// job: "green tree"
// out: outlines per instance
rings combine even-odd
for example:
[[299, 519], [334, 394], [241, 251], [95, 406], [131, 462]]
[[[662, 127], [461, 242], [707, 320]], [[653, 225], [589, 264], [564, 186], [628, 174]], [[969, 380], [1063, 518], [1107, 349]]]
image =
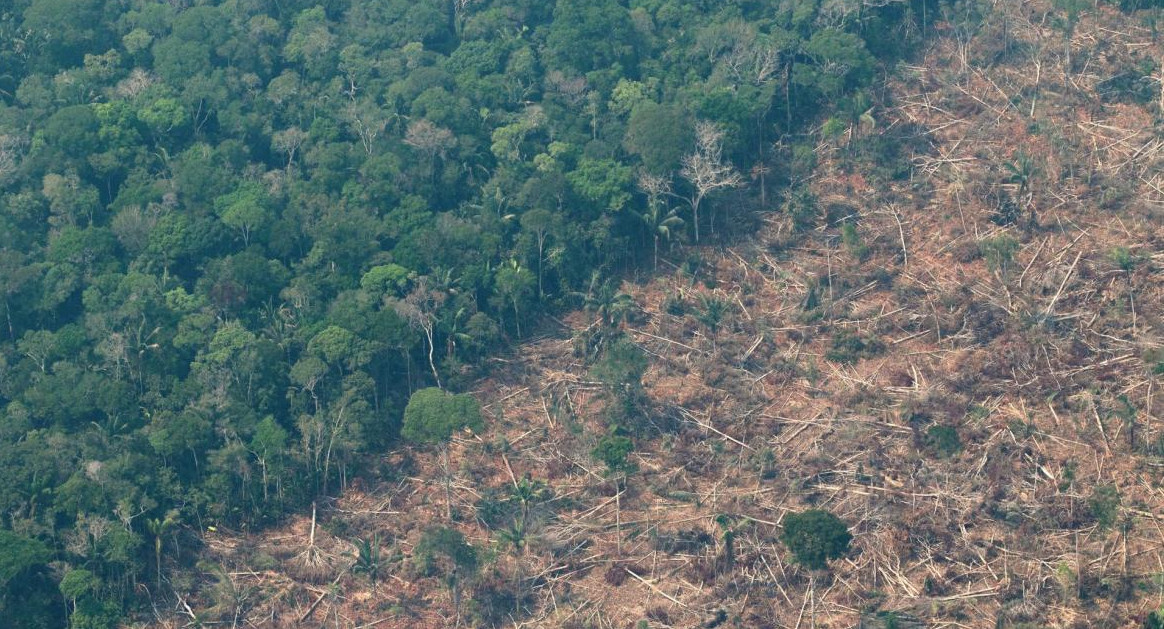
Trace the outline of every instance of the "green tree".
[[696, 318], [707, 328], [710, 333], [714, 353], [719, 328], [725, 318], [731, 311], [730, 302], [717, 296], [709, 296], [700, 294], [701, 310], [696, 314]]
[[830, 28], [816, 30], [800, 50], [811, 62], [796, 65], [792, 78], [793, 82], [818, 93], [827, 102], [838, 102], [845, 91], [864, 87], [873, 78], [874, 60], [867, 50], [863, 41], [854, 34]]
[[617, 65], [615, 69], [616, 74], [627, 72], [635, 61], [634, 40], [635, 36], [628, 10], [615, 0], [562, 0], [556, 3], [546, 38], [548, 56], [556, 66], [572, 69], [584, 74], [590, 71]]
[[513, 309], [517, 336], [521, 338], [521, 313], [520, 304], [526, 302], [533, 295], [536, 283], [536, 279], [531, 272], [523, 267], [515, 260], [511, 260], [507, 263], [501, 265], [497, 270], [495, 278], [495, 289], [498, 297], [511, 304]]
[[59, 585], [61, 593], [70, 604], [71, 610], [69, 625], [71, 629], [114, 629], [118, 624], [119, 611], [116, 605], [102, 600], [98, 596], [103, 585], [100, 577], [88, 570], [82, 569], [70, 569], [63, 576]]
[[269, 491], [271, 483], [271, 477], [274, 476], [277, 494], [282, 494], [282, 459], [287, 449], [289, 434], [270, 414], [262, 420], [256, 427], [249, 448], [258, 462], [261, 470], [261, 479], [264, 503], [269, 502]]
[[665, 207], [662, 196], [670, 194], [670, 178], [641, 173], [637, 181], [639, 189], [647, 195], [648, 199], [647, 208], [639, 215], [653, 241], [653, 266], [657, 270], [659, 247], [660, 240], [670, 241], [673, 231], [685, 225], [683, 219], [679, 217], [676, 209]]
[[638, 468], [629, 458], [634, 448], [633, 441], [622, 433], [619, 427], [615, 426], [599, 439], [591, 453], [594, 458], [604, 463], [607, 469], [607, 474], [615, 478], [616, 488], [615, 502], [616, 506], [616, 538], [618, 554], [621, 558], [621, 496], [627, 481], [627, 476]]
[[5, 599], [9, 592], [19, 591], [15, 580], [27, 571], [48, 562], [51, 558], [52, 554], [47, 546], [37, 540], [21, 536], [10, 531], [0, 529], [0, 592], [5, 593]]
[[161, 586], [161, 567], [163, 544], [164, 538], [174, 526], [178, 524], [180, 515], [177, 510], [169, 510], [163, 518], [151, 518], [146, 521], [147, 528], [154, 539], [154, 545], [156, 580], [156, 586], [160, 592]]
[[216, 198], [214, 203], [216, 211], [223, 223], [239, 232], [245, 246], [249, 246], [253, 233], [271, 220], [272, 216], [266, 192], [261, 183], [252, 181], [243, 183], [233, 192]]
[[784, 518], [781, 539], [794, 555], [797, 562], [812, 570], [826, 570], [828, 561], [843, 556], [847, 551], [852, 538], [845, 523], [830, 512], [817, 509], [813, 509], [798, 513], [790, 513]]
[[623, 140], [623, 145], [629, 153], [639, 156], [646, 171], [653, 175], [665, 174], [677, 169], [683, 156], [694, 140], [694, 129], [689, 119], [678, 107], [667, 104], [659, 104], [652, 101], [643, 101], [634, 107], [631, 113]]
[[1069, 86], [1069, 78], [1072, 72], [1073, 57], [1072, 52], [1072, 44], [1076, 28], [1083, 12], [1093, 5], [1085, 0], [1054, 0], [1053, 6], [1064, 14], [1053, 22], [1062, 32], [1064, 40], [1064, 83]]
[[632, 168], [609, 159], [596, 159], [584, 157], [580, 160], [577, 168], [566, 175], [567, 179], [577, 193], [603, 211], [617, 212], [623, 209], [632, 197], [631, 192], [633, 180]]
[[420, 445], [434, 445], [439, 446], [444, 469], [446, 502], [446, 518], [452, 521], [451, 496], [448, 454], [448, 441], [455, 432], [467, 429], [477, 432], [481, 431], [484, 425], [479, 405], [475, 398], [467, 394], [450, 394], [438, 388], [425, 388], [413, 393], [405, 409], [401, 434], [407, 440]]
[[1094, 488], [1088, 500], [1088, 505], [1101, 530], [1107, 530], [1115, 524], [1119, 517], [1121, 505], [1121, 497], [1117, 488], [1112, 485], [1101, 485]]
[[521, 225], [524, 230], [532, 234], [535, 240], [538, 254], [537, 261], [538, 272], [537, 276], [538, 298], [544, 297], [543, 278], [543, 267], [545, 259], [545, 247], [548, 236], [554, 228], [556, 222], [553, 213], [548, 210], [539, 208], [525, 212], [521, 218]]

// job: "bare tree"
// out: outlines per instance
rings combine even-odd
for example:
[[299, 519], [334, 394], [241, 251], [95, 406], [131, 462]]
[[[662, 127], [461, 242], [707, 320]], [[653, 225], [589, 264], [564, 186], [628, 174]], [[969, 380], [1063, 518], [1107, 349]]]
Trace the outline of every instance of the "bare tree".
[[553, 70], [547, 73], [545, 81], [547, 90], [556, 94], [571, 108], [580, 108], [587, 102], [587, 97], [590, 92], [587, 80], [580, 76], [575, 77], [569, 76], [558, 70]]
[[362, 146], [368, 156], [372, 154], [376, 138], [384, 131], [388, 124], [388, 120], [374, 103], [369, 101], [363, 101], [357, 102], [353, 101], [346, 109], [346, 118], [351, 128], [359, 138]]
[[404, 143], [416, 149], [425, 155], [428, 163], [430, 179], [435, 176], [437, 160], [446, 156], [448, 150], [456, 146], [456, 138], [450, 130], [440, 127], [425, 119], [419, 119], [410, 123], [406, 132]]
[[287, 158], [287, 170], [290, 170], [295, 158], [296, 153], [308, 137], [308, 133], [294, 126], [288, 129], [279, 131], [272, 134], [271, 146], [274, 150], [286, 154]]
[[[714, 123], [700, 120], [696, 125], [696, 150], [683, 158], [680, 174], [692, 186], [691, 197], [683, 197], [692, 207], [696, 243], [700, 238], [699, 210], [704, 198], [717, 190], [736, 187], [742, 183], [742, 177], [731, 163], [722, 157], [723, 131]], [[714, 216], [711, 224], [714, 232]]]
[[429, 277], [421, 276], [417, 281], [413, 289], [404, 299], [386, 298], [386, 302], [402, 317], [412, 326], [422, 330], [427, 341], [428, 353], [428, 361], [438, 388], [443, 388], [434, 361], [434, 328], [438, 321], [437, 314], [446, 297], [444, 293], [429, 287]]
[[481, 0], [449, 0], [452, 8], [453, 25], [456, 33], [459, 35], [462, 29], [470, 8], [474, 5], [479, 4]]
[[5, 134], [0, 136], [0, 185], [6, 183], [9, 177], [15, 173], [22, 154], [28, 143], [24, 138], [18, 136]]

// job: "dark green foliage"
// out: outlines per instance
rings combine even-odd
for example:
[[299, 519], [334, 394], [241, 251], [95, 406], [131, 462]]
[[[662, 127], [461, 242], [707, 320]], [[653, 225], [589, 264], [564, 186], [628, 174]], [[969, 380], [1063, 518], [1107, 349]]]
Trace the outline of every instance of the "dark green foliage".
[[623, 143], [628, 151], [640, 157], [645, 168], [652, 173], [664, 173], [677, 169], [682, 156], [690, 149], [694, 133], [690, 122], [675, 106], [663, 105], [650, 101], [645, 101], [635, 106], [631, 113]]
[[457, 530], [444, 527], [438, 527], [426, 530], [415, 549], [415, 557], [423, 571], [427, 573], [434, 569], [440, 569], [448, 577], [452, 577], [457, 571], [467, 576], [476, 571], [479, 559], [477, 550], [465, 540], [464, 536]]
[[956, 429], [952, 426], [940, 425], [934, 425], [929, 427], [926, 433], [925, 444], [933, 453], [940, 457], [949, 457], [958, 453], [962, 448], [961, 440]]
[[834, 362], [853, 363], [859, 360], [874, 357], [881, 354], [884, 350], [884, 343], [875, 336], [861, 334], [847, 330], [841, 330], [833, 337], [831, 347], [825, 357]]
[[855, 224], [850, 221], [846, 221], [841, 228], [841, 237], [842, 243], [852, 256], [859, 260], [864, 260], [868, 253], [868, 247], [864, 244]]
[[66, 625], [65, 603], [57, 587], [55, 578], [47, 568], [32, 569], [20, 577], [19, 587], [10, 587], [0, 590], [0, 615], [12, 626], [33, 629], [57, 629]]
[[383, 565], [381, 555], [381, 540], [378, 532], [370, 539], [363, 539], [357, 540], [357, 546], [358, 554], [352, 571], [366, 575], [371, 583], [374, 595]]
[[616, 430], [612, 430], [601, 438], [599, 440], [592, 452], [592, 456], [603, 462], [611, 473], [620, 473], [629, 472], [634, 469], [634, 464], [628, 458], [633, 449], [633, 441]]
[[781, 535], [781, 540], [792, 552], [797, 562], [812, 570], [824, 570], [829, 560], [839, 558], [846, 553], [852, 538], [844, 522], [830, 512], [814, 509], [798, 513], [789, 513], [783, 520], [784, 531]]
[[1164, 629], [1164, 610], [1155, 610], [1150, 612], [1143, 622], [1143, 629]]
[[37, 540], [26, 538], [0, 528], [0, 613], [11, 619], [22, 618], [31, 623], [47, 621], [52, 617], [40, 619], [35, 617], [45, 612], [44, 606], [28, 605], [30, 597], [43, 598], [37, 587], [43, 585], [38, 573], [52, 557], [48, 547]]
[[796, 230], [805, 230], [812, 227], [819, 214], [816, 197], [805, 187], [789, 191], [789, 196], [784, 209], [791, 219]]
[[607, 346], [601, 357], [591, 369], [591, 373], [594, 377], [612, 390], [622, 394], [631, 394], [641, 390], [641, 379], [648, 365], [647, 358], [645, 352], [630, 340], [625, 338], [621, 338]]
[[688, 305], [681, 295], [672, 294], [668, 294], [664, 299], [661, 307], [663, 311], [670, 315], [680, 317], [686, 314]]

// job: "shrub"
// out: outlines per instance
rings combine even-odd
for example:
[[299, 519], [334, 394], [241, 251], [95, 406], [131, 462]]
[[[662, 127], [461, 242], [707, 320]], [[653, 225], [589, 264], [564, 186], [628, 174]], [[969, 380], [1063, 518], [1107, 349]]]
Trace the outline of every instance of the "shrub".
[[444, 527], [437, 527], [425, 531], [415, 549], [415, 559], [422, 573], [429, 575], [439, 562], [449, 561], [451, 565], [445, 566], [442, 572], [449, 575], [454, 567], [468, 574], [475, 572], [478, 565], [478, 557], [477, 550], [465, 540], [464, 536], [457, 530]]
[[687, 304], [681, 295], [669, 294], [663, 300], [661, 306], [663, 311], [673, 316], [683, 316], [687, 311]]
[[1117, 521], [1121, 500], [1120, 494], [1114, 485], [1102, 485], [1094, 488], [1088, 502], [1089, 507], [1101, 530], [1109, 529]]
[[982, 240], [979, 245], [980, 250], [986, 261], [988, 269], [1005, 276], [1013, 260], [1013, 254], [1019, 250], [1019, 242], [1011, 236], [1003, 235], [994, 237]]
[[875, 337], [871, 336], [862, 337], [850, 331], [844, 330], [833, 337], [831, 349], [826, 353], [826, 358], [833, 362], [848, 363], [854, 363], [861, 359], [877, 356], [884, 351], [884, 343]]
[[633, 443], [631, 439], [621, 435], [618, 430], [613, 430], [599, 440], [592, 452], [592, 456], [605, 464], [611, 473], [632, 471], [633, 463], [628, 460], [629, 455], [633, 450]]
[[927, 431], [925, 442], [927, 447], [939, 457], [949, 457], [954, 455], [961, 451], [962, 445], [960, 438], [956, 429], [950, 426], [942, 425], [933, 425]]

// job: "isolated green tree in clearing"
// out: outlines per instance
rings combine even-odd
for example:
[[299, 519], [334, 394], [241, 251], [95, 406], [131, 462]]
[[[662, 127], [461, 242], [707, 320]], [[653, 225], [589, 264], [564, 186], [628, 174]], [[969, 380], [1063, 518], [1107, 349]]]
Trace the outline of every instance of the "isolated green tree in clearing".
[[826, 570], [828, 560], [842, 557], [847, 550], [852, 538], [844, 522], [834, 515], [824, 510], [813, 509], [797, 514], [790, 514], [783, 519], [784, 531], [781, 536], [781, 540], [793, 553], [797, 562], [812, 570]]
[[483, 423], [478, 402], [470, 394], [450, 394], [439, 388], [429, 387], [413, 393], [405, 409], [401, 434], [406, 440], [418, 444], [439, 446], [444, 469], [446, 502], [446, 518], [451, 520], [451, 508], [448, 443], [453, 433], [459, 430], [468, 429], [478, 432], [482, 430]]

